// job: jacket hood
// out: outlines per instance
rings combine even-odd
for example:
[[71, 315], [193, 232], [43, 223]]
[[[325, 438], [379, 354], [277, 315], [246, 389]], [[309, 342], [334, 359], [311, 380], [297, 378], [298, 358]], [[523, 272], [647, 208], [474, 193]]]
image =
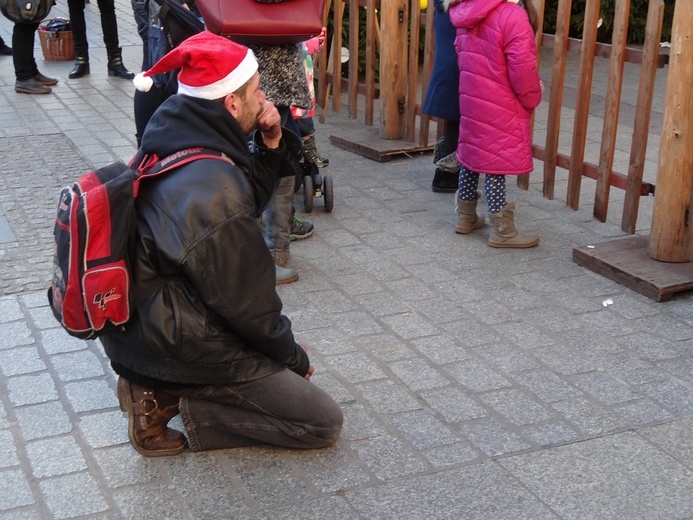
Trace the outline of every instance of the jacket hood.
[[224, 153], [239, 167], [250, 169], [251, 160], [247, 144], [248, 140], [238, 123], [221, 103], [182, 95], [175, 95], [168, 98], [152, 117], [146, 128], [142, 140], [142, 150], [146, 153], [155, 153], [160, 157], [164, 157], [175, 152], [193, 147], [209, 148]]
[[471, 29], [485, 19], [488, 14], [494, 10], [501, 4], [507, 2], [507, 0], [463, 0], [456, 4], [454, 0], [449, 0], [449, 10], [451, 14], [451, 20], [454, 11], [454, 19], [453, 24], [458, 28]]

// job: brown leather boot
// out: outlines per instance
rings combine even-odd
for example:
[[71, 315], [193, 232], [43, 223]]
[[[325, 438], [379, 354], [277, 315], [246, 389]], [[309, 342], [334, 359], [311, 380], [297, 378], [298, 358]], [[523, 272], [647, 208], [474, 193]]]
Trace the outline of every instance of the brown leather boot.
[[143, 455], [151, 457], [176, 455], [186, 450], [186, 440], [184, 435], [178, 431], [167, 427], [168, 422], [179, 413], [178, 397], [159, 391], [154, 391], [132, 383], [119, 376], [117, 387], [117, 392], [121, 410], [129, 414], [129, 423], [128, 432], [130, 441], [133, 447]]

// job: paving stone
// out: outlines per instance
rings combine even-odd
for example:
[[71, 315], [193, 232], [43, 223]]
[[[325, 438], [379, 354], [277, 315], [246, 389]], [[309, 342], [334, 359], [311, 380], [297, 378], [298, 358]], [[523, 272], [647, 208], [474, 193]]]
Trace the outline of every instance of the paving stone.
[[87, 469], [87, 464], [82, 451], [73, 437], [70, 435], [39, 440], [27, 443], [26, 449], [34, 477], [38, 478], [49, 477], [80, 471]]
[[4, 376], [12, 376], [22, 374], [27, 374], [35, 372], [39, 372], [45, 370], [46, 366], [41, 359], [35, 346], [28, 346], [30, 347], [7, 349], [9, 350], [0, 350], [0, 370]]
[[422, 449], [451, 444], [459, 442], [460, 438], [456, 433], [433, 415], [424, 411], [418, 411], [395, 415], [390, 418], [391, 423], [403, 434], [404, 438], [417, 448]]
[[312, 475], [309, 477], [313, 485], [322, 493], [329, 493], [340, 492], [349, 489], [368, 484], [371, 479], [370, 474], [360, 467], [351, 465], [347, 466], [327, 469]]
[[104, 371], [97, 357], [91, 352], [87, 350], [55, 355], [51, 356], [50, 361], [56, 373], [61, 381], [71, 381], [96, 377], [104, 375]]
[[326, 357], [327, 363], [350, 383], [354, 383], [386, 378], [386, 374], [366, 355], [361, 353], [350, 353], [339, 356], [332, 356]]
[[109, 509], [106, 500], [93, 477], [88, 474], [81, 473], [53, 478], [39, 482], [39, 487], [45, 498], [47, 506], [51, 512], [52, 518], [61, 519], [101, 512]]
[[693, 389], [678, 382], [673, 380], [649, 383], [638, 387], [641, 392], [661, 403], [669, 409], [681, 415], [690, 415], [693, 411]]
[[573, 429], [566, 424], [558, 423], [545, 424], [528, 426], [521, 429], [522, 437], [544, 448], [554, 445], [563, 444], [570, 442], [574, 442], [580, 439], [580, 435]]
[[65, 392], [69, 402], [75, 412], [86, 412], [108, 408], [112, 408], [118, 405], [114, 390], [105, 380], [89, 380], [81, 382], [74, 382], [65, 384]]
[[57, 399], [58, 395], [52, 377], [47, 373], [39, 373], [37, 374], [16, 376], [8, 379], [7, 384], [10, 402], [15, 406], [20, 406], [30, 404], [35, 404]]
[[368, 401], [378, 414], [386, 414], [402, 412], [414, 410], [421, 408], [420, 404], [404, 389], [398, 386], [393, 381], [380, 381], [360, 384], [358, 388], [361, 395]]
[[594, 360], [583, 357], [580, 352], [571, 347], [563, 345], [555, 345], [547, 347], [533, 349], [532, 354], [537, 359], [562, 375], [576, 374], [596, 370], [600, 367], [600, 364]]
[[494, 419], [485, 418], [473, 423], [463, 423], [460, 427], [461, 433], [466, 436], [469, 441], [489, 457], [494, 457], [528, 449], [530, 446], [517, 435], [508, 429], [501, 423]]
[[544, 520], [560, 518], [553, 513], [523, 486], [494, 463], [485, 463], [413, 478], [356, 491], [347, 492], [345, 497], [357, 510], [362, 518], [385, 520], [393, 519], [404, 520], [445, 520], [456, 518], [474, 520]]
[[58, 326], [59, 324], [53, 314], [52, 310], [48, 307], [37, 307], [35, 308], [29, 308], [28, 313], [35, 326], [41, 329], [46, 329]]
[[24, 316], [20, 307], [18, 303], [14, 297], [8, 297], [4, 298], [0, 298], [0, 323], [6, 323], [18, 320], [21, 320]]
[[0, 512], [0, 520], [42, 520], [41, 515], [35, 510], [31, 509], [17, 510], [16, 509], [9, 512], [5, 513]]
[[662, 449], [679, 462], [687, 466], [690, 471], [693, 471], [693, 438], [690, 434], [693, 423], [693, 418], [688, 418], [677, 422], [659, 425], [641, 429], [637, 432], [642, 436], [658, 447]]
[[539, 364], [535, 360], [513, 345], [505, 344], [500, 344], [496, 345], [486, 345], [478, 347], [474, 349], [475, 353], [501, 370], [506, 373], [513, 373], [521, 371], [539, 368]]
[[451, 466], [455, 466], [476, 460], [479, 456], [477, 452], [464, 443], [454, 444], [436, 447], [424, 451], [424, 454], [430, 463], [438, 469], [442, 469]]
[[162, 459], [163, 464], [167, 471], [178, 492], [184, 496], [190, 496], [208, 492], [226, 487], [230, 484], [230, 480], [220, 466], [212, 453], [205, 453], [193, 454], [189, 451], [180, 456]]
[[237, 515], [247, 510], [248, 506], [244, 501], [241, 492], [233, 491], [219, 495], [207, 496], [201, 499], [191, 500], [186, 503], [187, 508], [190, 510], [192, 517], [199, 520], [225, 518], [237, 518]]
[[426, 465], [421, 461], [396, 438], [387, 436], [379, 438], [352, 443], [352, 448], [361, 460], [376, 477], [382, 480], [391, 480], [418, 473], [427, 470]]
[[436, 364], [444, 364], [467, 359], [470, 357], [470, 353], [466, 350], [461, 342], [448, 335], [436, 335], [412, 341], [413, 346], [423, 355]]
[[548, 402], [553, 402], [581, 395], [581, 391], [572, 386], [553, 373], [545, 370], [533, 370], [514, 374], [512, 375], [518, 382], [533, 393], [543, 401]]
[[442, 415], [445, 421], [449, 423], [455, 423], [461, 421], [483, 417], [487, 415], [488, 411], [467, 394], [454, 386], [420, 393], [421, 397], [437, 412]]
[[479, 399], [502, 416], [515, 424], [524, 425], [531, 423], [542, 422], [549, 420], [553, 417], [553, 413], [547, 408], [522, 392], [515, 389], [502, 390], [486, 393], [479, 395]]
[[600, 406], [583, 397], [578, 397], [554, 403], [551, 406], [562, 413], [565, 418], [574, 424], [582, 431], [588, 435], [593, 436], [615, 431], [625, 428], [627, 424], [625, 420]]
[[81, 350], [88, 348], [88, 342], [70, 336], [61, 328], [54, 328], [42, 331], [41, 332], [41, 343], [47, 354], [56, 354], [66, 352], [71, 352]]
[[0, 471], [0, 511], [2, 511], [29, 505], [34, 504], [35, 502], [30, 486], [21, 470], [8, 470], [6, 471]]
[[177, 494], [168, 486], [163, 484], [142, 485], [116, 490], [113, 494], [113, 499], [123, 518], [134, 520], [149, 520], [156, 518], [171, 520], [187, 520], [191, 517], [180, 505], [177, 499]]
[[342, 497], [334, 496], [306, 501], [299, 504], [275, 508], [247, 515], [241, 515], [238, 519], [249, 520], [268, 520], [302, 518], [321, 518], [328, 510], [330, 515], [341, 520], [360, 520], [361, 518], [346, 501]]
[[254, 449], [233, 450], [232, 464], [235, 472], [246, 490], [255, 502], [264, 506], [283, 503], [287, 501], [306, 500], [310, 495], [305, 483], [298, 477], [284, 461], [278, 459], [275, 450], [257, 448]]
[[383, 435], [386, 431], [383, 425], [378, 422], [370, 410], [356, 404], [342, 407], [344, 418], [344, 422], [340, 438], [346, 441], [351, 441], [365, 439]]
[[579, 375], [575, 377], [575, 384], [583, 390], [606, 404], [617, 404], [633, 400], [641, 397], [639, 393], [631, 387], [607, 374], [598, 372]]
[[35, 343], [30, 330], [23, 322], [0, 323], [0, 337], [4, 338], [0, 345], [0, 349], [10, 349], [17, 346], [28, 345]]
[[472, 391], [477, 392], [487, 391], [501, 388], [511, 386], [511, 382], [496, 371], [491, 368], [488, 364], [472, 359], [471, 359], [448, 364], [443, 367], [446, 373], [455, 380]]
[[24, 306], [28, 308], [43, 307], [47, 305], [47, 299], [45, 291], [39, 291], [37, 292], [29, 293], [25, 293], [18, 296], [18, 299]]
[[14, 439], [12, 433], [7, 430], [0, 430], [0, 444], [3, 448], [0, 451], [0, 468], [4, 468], [19, 465], [20, 462], [18, 457]]
[[611, 519], [656, 517], [661, 518], [687, 518], [693, 507], [693, 482], [690, 471], [674, 459], [632, 433], [624, 433], [514, 457], [499, 462], [525, 486], [540, 499], [564, 518], [590, 518]]
[[71, 432], [73, 428], [69, 417], [65, 411], [62, 404], [56, 401], [21, 407], [14, 410], [18, 426], [24, 440], [29, 441], [40, 438], [53, 436]]
[[665, 420], [674, 416], [671, 413], [664, 409], [660, 406], [648, 400], [641, 400], [614, 407], [614, 411], [625, 418], [631, 425], [639, 426]]
[[411, 313], [406, 313], [398, 315], [381, 317], [383, 323], [390, 327], [394, 334], [404, 339], [409, 339], [433, 335], [439, 333], [439, 330], [434, 326], [430, 324], [424, 319], [418, 315]]
[[626, 349], [636, 354], [642, 359], [646, 359], [652, 361], [658, 361], [675, 358], [687, 352], [686, 346], [676, 342], [671, 342], [647, 333], [640, 333], [627, 336], [619, 339]]
[[456, 338], [458, 338], [463, 345], [471, 347], [482, 345], [498, 343], [501, 341], [501, 337], [494, 333], [492, 329], [475, 321], [461, 319], [455, 322], [440, 326], [451, 335]]
[[412, 358], [416, 355], [402, 340], [392, 335], [378, 335], [360, 339], [359, 343], [360, 348], [384, 362], [389, 362]]
[[93, 448], [99, 448], [118, 445], [118, 444], [129, 443], [128, 434], [128, 419], [126, 414], [119, 410], [112, 412], [97, 413], [86, 415], [82, 415], [78, 420], [77, 425], [88, 445]]
[[389, 364], [389, 367], [396, 376], [411, 390], [416, 392], [424, 390], [443, 387], [449, 385], [449, 380], [445, 377], [437, 370], [429, 365], [426, 360], [419, 358], [413, 358]]
[[129, 443], [125, 446], [118, 446], [95, 450], [93, 452], [94, 457], [107, 483], [110, 488], [117, 488], [156, 481], [162, 478], [155, 459], [150, 457], [144, 457], [132, 448]]
[[373, 316], [381, 316], [407, 313], [412, 311], [412, 306], [407, 302], [403, 301], [387, 291], [381, 291], [359, 295], [354, 298], [359, 304], [363, 306], [368, 313]]

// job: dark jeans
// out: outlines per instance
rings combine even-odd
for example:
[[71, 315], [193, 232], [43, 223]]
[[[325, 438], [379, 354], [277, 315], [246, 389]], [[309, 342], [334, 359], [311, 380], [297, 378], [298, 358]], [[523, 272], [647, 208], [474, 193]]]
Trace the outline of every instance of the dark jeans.
[[[84, 12], [85, 4], [84, 0], [68, 0], [68, 6], [70, 21], [73, 33], [75, 56], [88, 59], [88, 46], [85, 17]], [[114, 0], [98, 0], [104, 42], [106, 47], [108, 57], [110, 58], [119, 52], [119, 42]]]
[[166, 390], [172, 394], [180, 396], [180, 410], [192, 450], [197, 451], [241, 447], [266, 444], [292, 448], [307, 449], [327, 447], [337, 441], [342, 428], [343, 416], [339, 405], [318, 387], [288, 369], [250, 382], [226, 385], [212, 385], [196, 389]]
[[295, 120], [301, 136], [303, 138], [311, 136], [315, 133], [315, 129], [314, 122], [312, 117], [308, 117], [304, 118], [300, 118]]
[[13, 58], [16, 79], [19, 81], [25, 81], [33, 78], [38, 74], [38, 70], [34, 55], [35, 34], [39, 26], [39, 23], [32, 24], [26, 23], [15, 23], [12, 36]]

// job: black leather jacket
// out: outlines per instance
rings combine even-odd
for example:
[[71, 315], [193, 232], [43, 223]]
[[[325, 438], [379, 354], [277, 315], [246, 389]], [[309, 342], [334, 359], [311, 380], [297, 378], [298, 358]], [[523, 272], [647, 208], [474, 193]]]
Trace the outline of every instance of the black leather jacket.
[[214, 159], [199, 159], [156, 178], [143, 182], [136, 203], [138, 217], [136, 259], [132, 268], [136, 289], [146, 292], [144, 288], [166, 282], [140, 303], [124, 330], [101, 338], [108, 356], [116, 364], [145, 377], [174, 383], [191, 384], [222, 384], [252, 380], [288, 367], [303, 376], [308, 372], [308, 356], [294, 340], [289, 319], [281, 314], [282, 304], [275, 290], [275, 266], [265, 243], [257, 220], [280, 176], [293, 174], [284, 138], [278, 150], [264, 148], [259, 132], [254, 136], [255, 154], [250, 154], [246, 138], [237, 122], [220, 103], [177, 95], [168, 99], [152, 118], [143, 136], [142, 151], [164, 157], [177, 151], [192, 147], [210, 148], [224, 153], [234, 164]]

